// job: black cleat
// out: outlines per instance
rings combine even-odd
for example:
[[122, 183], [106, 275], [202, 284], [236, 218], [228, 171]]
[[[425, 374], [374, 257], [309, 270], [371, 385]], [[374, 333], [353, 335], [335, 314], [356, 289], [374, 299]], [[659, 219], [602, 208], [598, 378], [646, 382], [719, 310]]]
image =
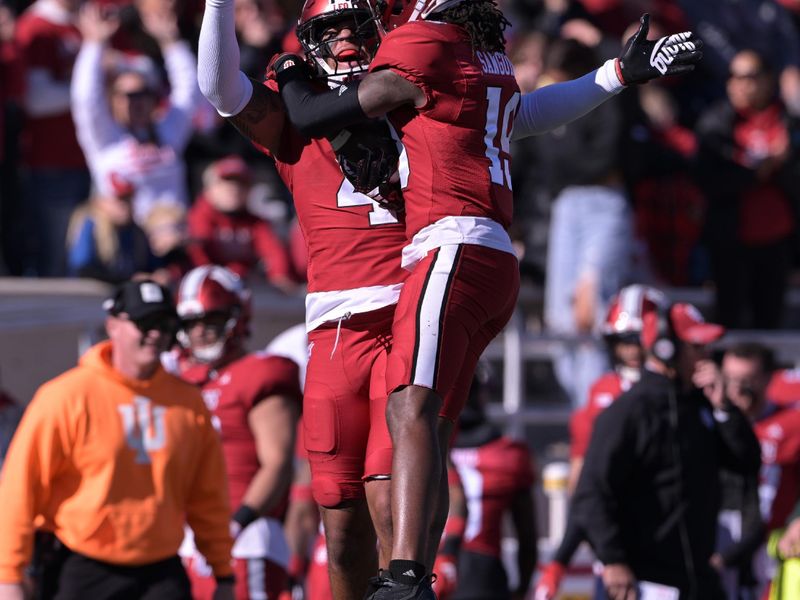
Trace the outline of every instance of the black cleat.
[[405, 584], [392, 579], [389, 571], [381, 571], [378, 577], [371, 578], [369, 584], [367, 595], [364, 600], [436, 600], [436, 596], [431, 587], [433, 581], [431, 576], [426, 576], [422, 578], [415, 584]]

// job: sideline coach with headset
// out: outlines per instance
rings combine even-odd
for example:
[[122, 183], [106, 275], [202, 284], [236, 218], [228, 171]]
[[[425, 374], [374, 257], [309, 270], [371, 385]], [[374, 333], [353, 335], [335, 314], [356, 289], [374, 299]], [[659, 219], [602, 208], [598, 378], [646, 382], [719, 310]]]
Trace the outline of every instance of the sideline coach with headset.
[[233, 599], [228, 495], [221, 444], [198, 389], [163, 371], [159, 355], [170, 345], [178, 323], [169, 290], [150, 280], [124, 283], [104, 305], [108, 313], [106, 327], [110, 340], [94, 345], [80, 360], [79, 365], [41, 386], [27, 408], [11, 444], [0, 478], [0, 600], [23, 598], [23, 571], [31, 559], [35, 518], [43, 517], [42, 528], [53, 533], [63, 547], [56, 599], [63, 600], [190, 599], [189, 581], [177, 555], [186, 520], [195, 531], [196, 541], [218, 579], [216, 600]]
[[709, 563], [715, 544], [720, 497], [719, 470], [722, 466], [756, 479], [760, 463], [760, 446], [745, 416], [725, 398], [721, 374], [715, 363], [710, 360], [707, 346], [725, 333], [721, 326], [704, 322], [698, 310], [690, 304], [670, 305], [652, 302], [643, 315], [642, 340], [647, 356], [641, 380], [602, 413], [596, 422], [572, 506], [574, 520], [583, 528], [597, 556], [604, 566], [603, 582], [611, 600], [635, 600], [639, 584], [650, 582], [678, 588], [680, 600], [715, 600], [724, 598], [716, 571]]

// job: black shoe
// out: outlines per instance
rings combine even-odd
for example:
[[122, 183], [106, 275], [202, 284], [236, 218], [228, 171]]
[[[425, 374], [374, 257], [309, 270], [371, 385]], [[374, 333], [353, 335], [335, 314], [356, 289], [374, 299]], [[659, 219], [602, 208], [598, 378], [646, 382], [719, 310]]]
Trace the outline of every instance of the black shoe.
[[422, 577], [416, 584], [405, 584], [394, 580], [388, 571], [381, 571], [378, 577], [371, 578], [369, 584], [369, 589], [365, 600], [436, 600], [436, 596], [431, 587], [433, 577], [429, 576]]
[[379, 569], [378, 575], [369, 579], [367, 590], [363, 599], [364, 600], [371, 600], [377, 592], [382, 586], [383, 579], [389, 579], [390, 575], [388, 570]]

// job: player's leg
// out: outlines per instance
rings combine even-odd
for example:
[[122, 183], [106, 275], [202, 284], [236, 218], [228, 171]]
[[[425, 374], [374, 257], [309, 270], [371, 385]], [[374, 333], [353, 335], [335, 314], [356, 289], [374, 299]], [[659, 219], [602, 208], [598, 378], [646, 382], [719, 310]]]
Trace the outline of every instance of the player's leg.
[[371, 421], [364, 473], [365, 489], [372, 519], [378, 539], [379, 564], [380, 568], [387, 568], [391, 557], [392, 541], [391, 487], [392, 451], [391, 439], [386, 420], [387, 395], [386, 390], [386, 370], [388, 357], [392, 343], [392, 329], [395, 311], [393, 306], [381, 311], [370, 325], [370, 334], [374, 341], [370, 387], [370, 415]]
[[377, 570], [378, 566], [376, 551], [376, 537], [366, 499], [362, 499], [345, 502], [332, 508], [321, 507], [321, 514], [326, 533], [326, 545], [328, 557], [328, 567], [332, 596], [336, 600], [349, 600], [362, 598], [367, 588], [367, 583]]
[[[438, 503], [438, 483], [442, 476], [443, 466], [440, 454], [437, 430], [438, 415], [443, 401], [435, 391], [421, 386], [408, 385], [390, 394], [386, 413], [394, 449], [392, 476], [392, 520], [394, 532], [392, 559], [426, 565], [428, 552], [428, 535]], [[411, 572], [411, 577], [418, 579], [425, 575], [427, 569], [409, 564], [400, 564], [396, 566], [403, 573]], [[394, 578], [398, 578], [398, 573], [393, 573]]]
[[389, 396], [387, 417], [394, 447], [392, 498], [394, 537], [391, 571], [394, 578], [407, 571], [415, 576], [429, 560], [431, 528], [441, 531], [442, 524], [434, 524], [444, 466], [438, 432], [438, 418], [440, 413], [455, 422], [464, 400], [450, 402], [449, 408], [442, 403], [442, 392], [449, 392], [461, 376], [472, 378], [475, 360], [467, 360], [474, 339], [488, 323], [509, 316], [518, 292], [518, 265], [515, 257], [506, 253], [476, 246], [443, 246], [430, 254], [420, 263], [405, 284], [395, 316], [393, 351], [390, 355], [387, 377], [388, 388], [394, 390]]
[[312, 475], [312, 493], [320, 508], [325, 531], [332, 594], [336, 600], [348, 600], [362, 597], [368, 581], [377, 569], [375, 534], [367, 504], [362, 480], [370, 425], [370, 403], [369, 392], [371, 343], [361, 324], [369, 316], [355, 315], [341, 327], [332, 326], [317, 329], [309, 334], [309, 342], [313, 345], [308, 367], [304, 398], [304, 434]]
[[439, 455], [442, 466], [442, 471], [438, 485], [437, 501], [436, 508], [431, 524], [428, 540], [428, 546], [425, 565], [428, 569], [432, 570], [438, 550], [442, 534], [444, 530], [449, 510], [450, 500], [447, 467], [447, 458], [454, 426], [450, 420], [440, 416], [438, 422]]

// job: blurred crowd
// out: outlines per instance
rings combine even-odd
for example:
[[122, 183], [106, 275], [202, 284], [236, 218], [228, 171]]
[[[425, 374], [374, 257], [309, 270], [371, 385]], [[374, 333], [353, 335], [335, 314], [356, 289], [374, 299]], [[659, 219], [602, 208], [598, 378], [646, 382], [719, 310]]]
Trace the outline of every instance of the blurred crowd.
[[[612, 293], [627, 282], [641, 281], [668, 286], [711, 286], [716, 292], [716, 319], [728, 327], [777, 328], [783, 322], [786, 292], [800, 259], [796, 241], [798, 118], [800, 107], [800, 5], [790, 0], [501, 0], [509, 20], [508, 47], [522, 91], [581, 76], [617, 54], [629, 28], [645, 10], [652, 14], [650, 37], [691, 29], [704, 40], [704, 60], [690, 76], [654, 82], [627, 92], [578, 121], [541, 136], [517, 142], [514, 148], [515, 232], [525, 278], [545, 288], [545, 324], [559, 334], [596, 332]], [[2, 0], [0, 10], [0, 271], [13, 276], [79, 276], [117, 282], [144, 271], [171, 285], [191, 267], [211, 263], [227, 265], [239, 274], [264, 279], [287, 293], [295, 290], [305, 277], [304, 243], [294, 220], [291, 199], [268, 157], [244, 140], [199, 94], [196, 82], [196, 43], [204, 3], [197, 0], [34, 0]], [[244, 73], [259, 79], [274, 52], [300, 50], [294, 31], [299, 4], [286, 0], [238, 0], [235, 13]]]
[[[267, 158], [246, 143], [204, 100], [198, 90], [195, 46], [203, 3], [52, 0], [0, 4], [0, 54], [1, 208], [2, 270], [13, 276], [56, 277], [89, 277], [116, 284], [137, 273], [152, 273], [158, 281], [173, 285], [193, 266], [221, 263], [240, 275], [261, 277], [282, 291], [292, 292], [304, 277], [302, 236], [292, 235], [290, 200]], [[248, 72], [257, 78], [289, 29], [286, 9], [253, 1], [237, 7]]]

